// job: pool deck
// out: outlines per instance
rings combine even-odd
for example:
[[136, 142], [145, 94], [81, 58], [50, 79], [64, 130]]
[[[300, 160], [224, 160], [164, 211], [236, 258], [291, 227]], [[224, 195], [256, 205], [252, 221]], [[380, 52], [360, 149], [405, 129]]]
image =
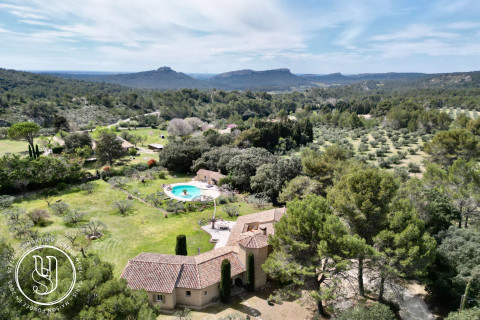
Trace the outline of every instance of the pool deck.
[[232, 229], [236, 222], [234, 221], [224, 221], [225, 224], [228, 224], [228, 229], [221, 229], [216, 226], [215, 230], [211, 228], [211, 222], [210, 222], [206, 225], [201, 227], [202, 229], [211, 235], [210, 243], [211, 242], [215, 242], [215, 246], [214, 249], [216, 249], [222, 247], [226, 245]]
[[180, 201], [192, 201], [192, 199], [189, 199], [181, 197], [175, 195], [170, 191], [168, 189], [169, 187], [174, 188], [172, 187], [184, 185], [197, 187], [197, 188], [201, 189], [200, 194], [202, 195], [209, 196], [213, 198], [218, 198], [221, 194], [220, 190], [219, 192], [217, 185], [210, 188], [207, 187], [208, 184], [204, 182], [197, 181], [191, 180], [193, 181], [187, 182], [177, 183], [168, 185], [164, 187], [164, 193], [170, 197], [171, 198]]

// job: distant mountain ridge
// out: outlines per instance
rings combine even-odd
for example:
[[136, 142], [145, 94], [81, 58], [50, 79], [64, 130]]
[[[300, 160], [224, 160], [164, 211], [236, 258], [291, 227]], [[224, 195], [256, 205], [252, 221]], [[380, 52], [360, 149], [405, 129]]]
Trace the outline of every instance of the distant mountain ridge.
[[296, 75], [286, 68], [258, 71], [247, 69], [232, 71], [214, 75], [208, 75], [196, 74], [192, 77], [184, 73], [175, 71], [165, 66], [155, 70], [132, 73], [110, 74], [75, 73], [71, 71], [64, 73], [60, 72], [56, 73], [49, 72], [44, 74], [63, 78], [96, 82], [112, 83], [139, 89], [148, 89], [171, 90], [187, 88], [192, 89], [207, 90], [215, 88], [226, 90], [278, 91], [286, 91], [294, 89], [305, 89], [311, 87], [345, 85], [366, 81], [381, 82], [410, 82], [423, 87], [459, 85], [466, 86], [476, 86], [479, 72], [467, 72], [434, 74], [416, 73], [398, 73], [394, 72], [384, 73], [368, 73], [353, 75], [345, 75], [338, 73], [323, 75], [308, 74]]
[[377, 81], [400, 80], [413, 80], [428, 76], [424, 73], [400, 73], [390, 72], [388, 73], [368, 73], [353, 75], [343, 75], [340, 73], [336, 73], [325, 75], [302, 75], [301, 77], [310, 81], [315, 82], [330, 84], [346, 84], [369, 80]]
[[154, 70], [135, 73], [129, 73], [109, 75], [94, 75], [74, 74], [70, 73], [66, 74], [58, 73], [50, 75], [73, 79], [88, 81], [112, 83], [139, 89], [172, 89], [191, 88], [206, 89], [210, 88], [204, 81], [193, 78], [183, 73], [174, 71], [169, 67], [165, 66]]
[[207, 81], [213, 84], [218, 84], [225, 88], [245, 90], [254, 90], [258, 88], [271, 89], [288, 89], [293, 87], [306, 86], [312, 86], [311, 82], [295, 75], [291, 73], [289, 69], [281, 68], [282, 69], [277, 69], [261, 71], [256, 71], [248, 69], [228, 72], [220, 74], [208, 79]]

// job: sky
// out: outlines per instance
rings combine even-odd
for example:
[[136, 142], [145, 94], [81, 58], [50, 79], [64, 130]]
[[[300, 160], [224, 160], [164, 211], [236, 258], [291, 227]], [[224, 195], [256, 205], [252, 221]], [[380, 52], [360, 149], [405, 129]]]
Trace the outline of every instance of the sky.
[[288, 67], [292, 72], [324, 74], [339, 72], [346, 74], [381, 72], [421, 72], [432, 73], [480, 70], [480, 0], [347, 0], [118, 0], [24, 0], [8, 1], [0, 0], [0, 67], [21, 70], [121, 71], [128, 72], [151, 70], [164, 66], [186, 73], [217, 73], [242, 69], [264, 70]]

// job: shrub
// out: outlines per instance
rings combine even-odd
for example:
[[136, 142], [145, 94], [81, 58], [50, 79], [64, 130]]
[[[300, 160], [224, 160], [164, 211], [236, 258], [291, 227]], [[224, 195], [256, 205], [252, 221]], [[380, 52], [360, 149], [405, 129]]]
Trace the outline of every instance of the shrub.
[[126, 186], [129, 181], [129, 179], [125, 177], [113, 177], [108, 180], [108, 181], [111, 185], [114, 188], [123, 190]]
[[131, 208], [132, 206], [132, 201], [128, 200], [121, 200], [119, 201], [115, 201], [114, 203], [114, 207], [117, 208], [122, 215], [126, 215]]
[[108, 166], [106, 166], [102, 168], [102, 171], [106, 172], [110, 171], [111, 168]]
[[379, 162], [378, 163], [380, 168], [390, 168], [392, 163], [390, 159], [386, 158], [388, 159], [379, 159]]
[[50, 211], [56, 215], [61, 216], [65, 215], [70, 209], [70, 206], [65, 202], [57, 202], [59, 203], [55, 203], [50, 206]]
[[421, 136], [422, 141], [425, 142], [429, 141], [430, 140], [430, 136], [428, 135], [425, 135]]
[[252, 204], [256, 207], [259, 208], [263, 208], [267, 206], [268, 206], [269, 202], [268, 203], [268, 198], [262, 197], [252, 196], [248, 196], [246, 200], [247, 200], [248, 203]]
[[64, 148], [65, 147], [59, 146], [55, 147], [52, 147], [52, 153], [55, 154], [61, 154], [63, 152]]
[[396, 176], [403, 182], [407, 181], [409, 177], [407, 168], [405, 167], [395, 167], [394, 172], [395, 176]]
[[408, 151], [411, 155], [415, 155], [417, 152], [417, 150], [413, 148], [409, 148], [407, 149]]
[[397, 154], [398, 155], [394, 155], [389, 158], [393, 164], [397, 165], [400, 164], [401, 160], [402, 160], [402, 156]]
[[217, 203], [221, 205], [229, 203], [228, 202], [228, 198], [224, 197], [225, 196], [221, 196], [217, 198]]
[[372, 305], [363, 304], [350, 309], [346, 310], [342, 312], [336, 319], [341, 320], [395, 320], [395, 315], [388, 306], [380, 303], [376, 303]]
[[154, 167], [156, 165], [157, 161], [154, 159], [149, 159], [147, 163], [147, 166], [150, 168]]
[[161, 179], [166, 179], [166, 173], [165, 171], [161, 171], [159, 172], [158, 173], [158, 178]]
[[84, 191], [88, 194], [91, 194], [95, 188], [95, 185], [92, 183], [84, 183], [79, 186], [80, 190]]
[[0, 195], [0, 210], [3, 210], [11, 206], [13, 202], [15, 199], [15, 197], [6, 195]]
[[50, 214], [44, 209], [37, 208], [35, 209], [34, 209], [28, 213], [28, 216], [35, 226], [43, 226], [46, 224], [47, 220], [50, 216]]
[[130, 156], [136, 156], [137, 154], [137, 150], [134, 148], [129, 148], [128, 153]]
[[369, 148], [368, 144], [364, 143], [361, 143], [358, 148], [358, 151], [362, 153], [368, 151], [369, 149]]
[[68, 184], [63, 182], [61, 182], [57, 184], [57, 190], [62, 191], [68, 188]]
[[172, 212], [177, 213], [185, 210], [185, 207], [183, 202], [168, 202], [166, 206], [166, 211], [168, 212]]
[[411, 162], [408, 165], [408, 171], [412, 173], [420, 173], [421, 171], [420, 166], [418, 164]]
[[64, 223], [68, 225], [76, 225], [84, 219], [85, 215], [85, 213], [75, 210], [71, 210], [73, 211], [68, 212], [63, 218]]
[[230, 203], [234, 203], [238, 201], [238, 199], [236, 195], [231, 195], [233, 196], [228, 196], [228, 200]]
[[228, 216], [232, 218], [237, 216], [239, 215], [239, 211], [238, 206], [237, 206], [233, 204], [229, 204], [227, 205], [226, 205], [222, 208], [225, 213], [227, 213]]
[[402, 146], [403, 145], [399, 142], [394, 142], [393, 145], [395, 149], [400, 149]]

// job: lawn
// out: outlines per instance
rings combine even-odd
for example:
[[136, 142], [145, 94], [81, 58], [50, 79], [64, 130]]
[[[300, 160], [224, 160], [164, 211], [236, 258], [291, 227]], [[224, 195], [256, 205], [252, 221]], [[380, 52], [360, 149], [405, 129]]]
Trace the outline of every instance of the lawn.
[[[166, 130], [162, 130], [147, 128], [144, 128], [140, 129], [133, 129], [129, 130], [129, 133], [135, 135], [146, 137], [147, 137], [145, 144], [139, 144], [136, 146], [141, 147], [147, 147], [148, 145], [149, 144], [154, 143], [158, 143], [164, 145], [168, 144], [169, 140], [168, 139], [168, 133]], [[158, 136], [162, 135], [166, 137], [163, 139]]]
[[[28, 144], [26, 141], [22, 140], [18, 140], [0, 139], [0, 156], [2, 156], [8, 153], [21, 153], [28, 154]], [[38, 139], [34, 139], [34, 143], [38, 143]], [[42, 149], [42, 145], [39, 145], [40, 150]]]
[[[213, 213], [213, 208], [198, 212], [171, 214], [166, 219], [160, 210], [135, 200], [130, 214], [126, 216], [121, 216], [113, 206], [113, 201], [126, 199], [126, 195], [122, 192], [111, 188], [109, 184], [101, 180], [92, 182], [96, 187], [93, 193], [89, 194], [74, 187], [58, 194], [55, 198], [69, 204], [70, 208], [85, 212], [90, 221], [99, 220], [107, 224], [107, 231], [102, 238], [93, 242], [90, 252], [98, 254], [103, 259], [115, 265], [114, 274], [119, 277], [128, 260], [143, 252], [174, 254], [175, 243], [177, 234], [185, 234], [187, 238], [189, 255], [196, 255], [198, 251], [205, 252], [212, 249], [214, 245], [209, 242], [210, 236], [199, 227], [198, 222], [201, 218], [210, 218]], [[170, 177], [165, 180], [156, 180], [150, 181], [145, 185], [139, 182], [130, 182], [129, 187], [148, 193], [152, 190], [159, 190], [162, 183], [170, 183], [191, 180], [187, 177], [174, 178]], [[66, 231], [74, 229], [64, 225], [62, 218], [51, 214], [51, 222], [48, 226], [39, 228], [41, 233], [48, 232], [55, 235], [64, 240], [63, 235]], [[14, 205], [24, 208], [28, 211], [38, 207], [48, 209], [46, 202], [38, 196], [31, 196], [16, 201]], [[264, 210], [255, 208], [239, 199], [240, 211], [241, 215]], [[0, 219], [0, 233], [7, 235], [8, 231], [4, 219]], [[217, 211], [217, 216], [226, 217], [219, 205]], [[15, 247], [20, 244], [20, 240], [13, 240]]]

